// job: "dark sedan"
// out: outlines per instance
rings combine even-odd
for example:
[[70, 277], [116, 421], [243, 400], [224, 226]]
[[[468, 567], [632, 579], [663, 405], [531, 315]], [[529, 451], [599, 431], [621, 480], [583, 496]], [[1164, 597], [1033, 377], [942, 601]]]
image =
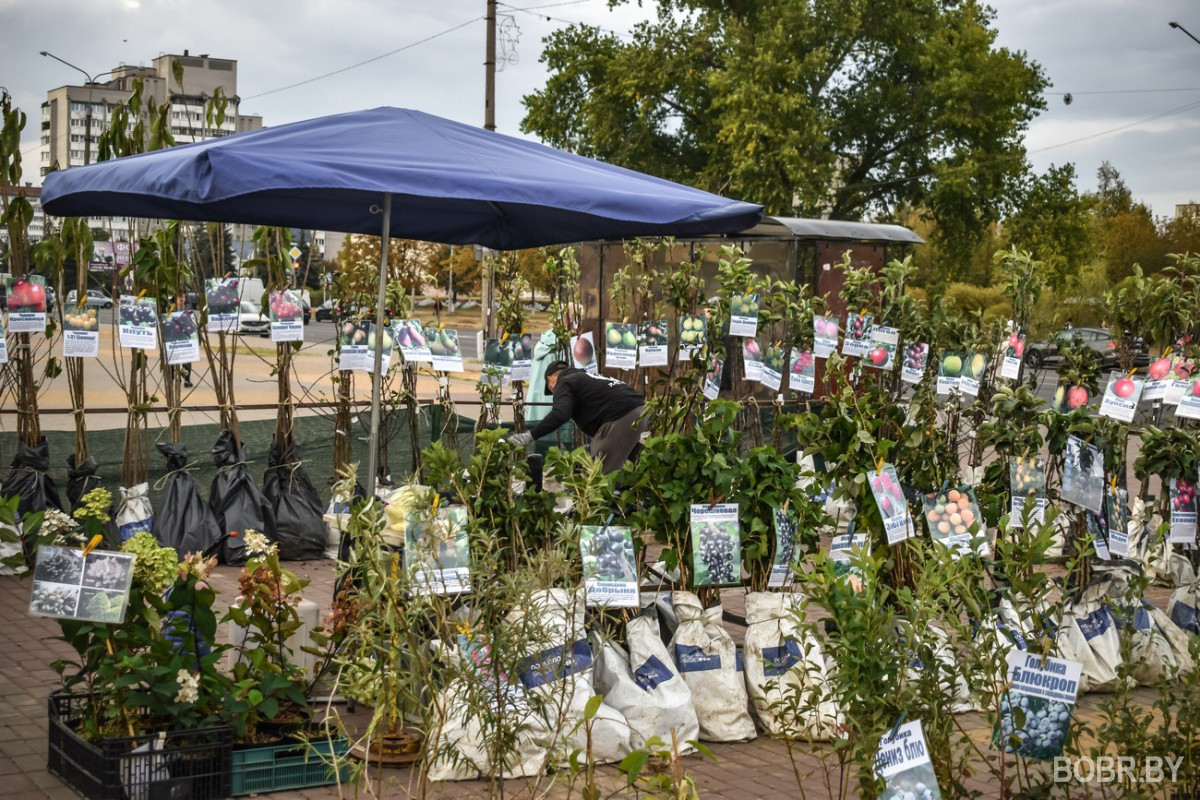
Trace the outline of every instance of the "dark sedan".
[[[1077, 337], [1085, 347], [1092, 349], [1100, 356], [1102, 369], [1111, 369], [1118, 366], [1118, 358], [1111, 332], [1103, 328], [1086, 327], [1082, 328], [1063, 329], [1050, 340], [1033, 343], [1028, 347], [1027, 362], [1032, 369], [1039, 369], [1045, 366], [1056, 365], [1062, 360], [1061, 349]], [[1134, 346], [1134, 366], [1144, 366], [1149, 363], [1148, 349], [1144, 341], [1139, 336]]]

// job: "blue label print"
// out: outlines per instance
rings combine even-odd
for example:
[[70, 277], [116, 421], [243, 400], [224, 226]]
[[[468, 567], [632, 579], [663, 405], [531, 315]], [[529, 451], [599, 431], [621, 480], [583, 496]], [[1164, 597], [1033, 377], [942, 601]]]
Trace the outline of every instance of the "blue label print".
[[1171, 616], [1172, 621], [1181, 628], [1194, 634], [1200, 634], [1200, 618], [1195, 607], [1186, 604], [1182, 602], [1177, 602], [1172, 609]]
[[721, 665], [721, 659], [719, 654], [707, 655], [699, 646], [676, 644], [674, 648], [674, 657], [680, 672], [691, 672], [720, 669]]
[[740, 648], [735, 650], [735, 668], [737, 672], [744, 672], [744, 659], [743, 652]]
[[143, 520], [139, 520], [121, 525], [119, 529], [121, 540], [123, 542], [140, 533], [148, 533], [152, 532], [153, 518], [149, 517]]
[[592, 665], [592, 652], [586, 640], [580, 640], [571, 645], [568, 652], [566, 646], [557, 646], [544, 651], [534, 658], [527, 659], [520, 665], [520, 679], [525, 688], [532, 688], [560, 680], [565, 677], [589, 669]]
[[1107, 609], [1105, 607], [1101, 607], [1087, 616], [1076, 620], [1078, 626], [1085, 639], [1090, 640], [1105, 633], [1111, 625], [1111, 619]]
[[797, 642], [789, 639], [784, 646], [763, 648], [764, 676], [769, 677], [778, 677], [786, 672], [802, 659], [803, 655]]
[[659, 685], [668, 681], [674, 677], [674, 673], [655, 656], [651, 654], [645, 662], [634, 671], [634, 679], [638, 686], [648, 692], [654, 689]]

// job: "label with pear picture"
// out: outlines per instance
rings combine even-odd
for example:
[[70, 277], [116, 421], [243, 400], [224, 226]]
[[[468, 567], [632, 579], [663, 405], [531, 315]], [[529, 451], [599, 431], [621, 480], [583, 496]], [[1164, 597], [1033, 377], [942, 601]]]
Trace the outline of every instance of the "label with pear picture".
[[637, 365], [638, 350], [637, 327], [634, 323], [611, 322], [605, 322], [605, 339], [606, 343], [605, 358], [605, 367], [627, 370], [635, 369]]

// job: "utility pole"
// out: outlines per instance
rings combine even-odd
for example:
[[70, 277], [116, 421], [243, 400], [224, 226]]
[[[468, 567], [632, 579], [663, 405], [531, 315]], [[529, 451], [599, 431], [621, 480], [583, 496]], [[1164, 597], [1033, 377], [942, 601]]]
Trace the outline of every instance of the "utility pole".
[[[84, 154], [84, 165], [90, 164], [93, 94], [93, 90], [99, 77], [113, 73], [115, 70], [106, 71], [93, 76], [77, 66], [47, 51], [40, 51], [39, 54], [44, 57], [48, 57], [74, 69], [85, 76], [85, 84], [88, 89], [88, 100], [85, 115]], [[69, 122], [69, 95], [68, 97], [67, 131], [69, 136], [70, 127]], [[68, 155], [67, 166], [70, 167], [70, 148], [68, 139], [67, 151]]]
[[495, 93], [497, 0], [487, 0], [486, 26], [485, 95], [485, 116], [484, 129], [491, 131], [495, 131]]
[[1181, 31], [1198, 44], [1200, 44], [1200, 40], [1187, 29], [1181, 25], [1176, 21], [1169, 22], [1169, 28], [1180, 30]]

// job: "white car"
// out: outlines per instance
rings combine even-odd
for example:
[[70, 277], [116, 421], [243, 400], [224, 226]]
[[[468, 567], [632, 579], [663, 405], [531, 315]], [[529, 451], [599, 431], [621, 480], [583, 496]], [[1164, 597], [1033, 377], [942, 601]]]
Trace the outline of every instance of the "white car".
[[270, 336], [270, 321], [269, 317], [261, 313], [261, 308], [252, 302], [243, 300], [240, 304], [238, 320], [238, 333], [243, 335], [256, 334], [265, 337]]
[[[86, 289], [85, 306], [87, 307], [111, 309], [114, 305], [113, 300], [100, 289]], [[67, 306], [71, 308], [75, 308], [77, 304], [77, 291], [73, 289], [67, 294]]]

